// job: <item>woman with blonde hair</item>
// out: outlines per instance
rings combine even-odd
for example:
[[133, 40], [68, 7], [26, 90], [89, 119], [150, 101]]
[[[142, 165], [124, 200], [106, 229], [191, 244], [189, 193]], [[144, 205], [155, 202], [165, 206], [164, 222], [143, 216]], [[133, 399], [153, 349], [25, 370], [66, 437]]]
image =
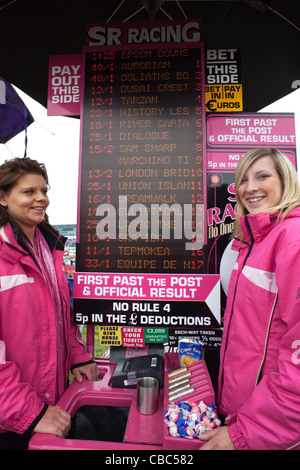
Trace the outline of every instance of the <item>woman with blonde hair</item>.
[[[241, 160], [235, 172], [235, 187], [240, 187], [244, 175], [251, 164], [260, 158], [269, 155], [273, 160], [274, 164], [282, 183], [283, 187], [280, 203], [276, 206], [269, 208], [270, 213], [280, 212], [280, 217], [284, 218], [287, 215], [289, 211], [299, 206], [300, 190], [298, 175], [289, 159], [276, 149], [257, 148], [248, 152]], [[241, 236], [240, 226], [239, 222], [240, 218], [248, 213], [247, 209], [243, 204], [237, 191], [236, 195], [237, 207], [237, 217], [235, 223], [234, 236]]]
[[275, 450], [300, 448], [300, 274], [300, 190], [297, 172], [286, 156], [276, 149], [261, 148], [252, 150], [243, 157], [237, 167], [235, 177], [235, 188], [237, 204], [237, 213], [232, 250], [239, 252], [230, 280], [224, 322], [224, 332], [221, 351], [218, 398], [218, 410], [225, 420], [224, 426], [200, 436], [206, 442], [201, 449]]

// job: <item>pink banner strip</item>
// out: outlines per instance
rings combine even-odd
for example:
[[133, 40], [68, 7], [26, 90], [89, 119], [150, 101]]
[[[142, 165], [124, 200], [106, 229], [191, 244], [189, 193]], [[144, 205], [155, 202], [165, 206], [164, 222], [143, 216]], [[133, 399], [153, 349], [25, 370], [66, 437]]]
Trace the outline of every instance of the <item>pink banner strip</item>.
[[119, 299], [177, 301], [205, 301], [209, 294], [219, 281], [219, 275], [198, 275], [146, 274], [86, 273], [75, 273], [74, 278], [74, 298], [100, 299], [104, 300], [115, 299]]

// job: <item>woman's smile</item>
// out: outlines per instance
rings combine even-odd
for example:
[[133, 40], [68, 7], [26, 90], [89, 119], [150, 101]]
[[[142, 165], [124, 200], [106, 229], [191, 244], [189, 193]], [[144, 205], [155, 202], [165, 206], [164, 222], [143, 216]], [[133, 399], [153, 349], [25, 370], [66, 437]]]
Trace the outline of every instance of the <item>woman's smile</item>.
[[249, 213], [257, 213], [264, 212], [279, 204], [282, 194], [282, 185], [280, 177], [274, 165], [273, 159], [269, 156], [264, 156], [255, 161], [248, 169], [243, 177], [238, 190], [239, 197], [243, 205]]
[[2, 206], [6, 207], [11, 216], [19, 225], [26, 235], [30, 240], [32, 234], [36, 226], [43, 221], [46, 210], [49, 204], [49, 200], [47, 195], [48, 189], [47, 185], [42, 175], [36, 174], [26, 174], [21, 176], [16, 184], [9, 193], [5, 193], [1, 196], [0, 203]]

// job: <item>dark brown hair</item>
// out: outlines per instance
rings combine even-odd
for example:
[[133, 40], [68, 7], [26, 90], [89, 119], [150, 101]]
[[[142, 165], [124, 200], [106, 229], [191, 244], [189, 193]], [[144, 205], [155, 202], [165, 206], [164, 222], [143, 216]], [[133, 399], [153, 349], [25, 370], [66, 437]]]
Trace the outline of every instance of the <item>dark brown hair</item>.
[[[45, 165], [29, 158], [14, 158], [14, 159], [5, 161], [5, 163], [0, 166], [0, 193], [8, 194], [17, 183], [20, 177], [27, 174], [35, 174], [43, 176], [43, 177], [48, 187], [49, 186], [47, 170], [46, 171]], [[4, 226], [8, 222], [12, 220], [9, 213], [6, 208], [0, 205], [0, 226]], [[48, 222], [48, 217], [45, 213], [45, 221]]]

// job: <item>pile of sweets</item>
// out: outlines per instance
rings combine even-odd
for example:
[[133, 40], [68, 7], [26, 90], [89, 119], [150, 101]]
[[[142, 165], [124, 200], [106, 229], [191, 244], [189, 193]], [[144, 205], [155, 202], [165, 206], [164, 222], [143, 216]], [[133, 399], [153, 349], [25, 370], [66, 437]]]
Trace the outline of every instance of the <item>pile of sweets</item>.
[[215, 405], [207, 406], [202, 400], [200, 403], [192, 402], [186, 402], [182, 400], [178, 403], [173, 402], [168, 405], [168, 409], [165, 413], [165, 420], [164, 420], [168, 427], [169, 435], [175, 437], [183, 437], [191, 439], [198, 438], [199, 435], [221, 425], [221, 422], [217, 417]]

